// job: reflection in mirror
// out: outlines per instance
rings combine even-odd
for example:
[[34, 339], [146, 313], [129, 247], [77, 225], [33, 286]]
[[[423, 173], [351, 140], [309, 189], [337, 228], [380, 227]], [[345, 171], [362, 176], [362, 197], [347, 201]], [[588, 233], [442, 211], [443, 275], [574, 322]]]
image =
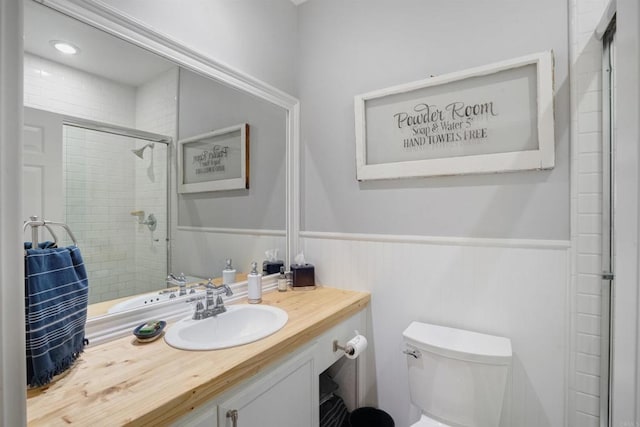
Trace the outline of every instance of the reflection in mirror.
[[89, 300], [90, 304], [157, 290], [166, 279], [168, 217], [167, 184], [167, 143], [149, 142], [104, 132], [65, 125], [63, 129], [65, 199], [65, 222], [75, 233], [82, 251], [90, 284]]
[[232, 259], [236, 271], [247, 273], [252, 261], [262, 264], [267, 250], [275, 249], [281, 261], [285, 255], [285, 177], [286, 111], [263, 100], [210, 80], [188, 70], [180, 69], [178, 138], [181, 140], [243, 123], [249, 123], [249, 150], [250, 177], [248, 189], [179, 194], [177, 199], [178, 205], [178, 225], [173, 255], [174, 265], [178, 265], [193, 274], [205, 277], [220, 276], [227, 259]]
[[[112, 128], [146, 131], [166, 135], [169, 142], [175, 134], [176, 120], [177, 66], [36, 3], [25, 2], [25, 56], [24, 97], [26, 130], [44, 128], [44, 161], [37, 165], [25, 164], [25, 176], [33, 176], [36, 170], [48, 181], [59, 183], [55, 188], [38, 186], [38, 179], [25, 179], [25, 193], [30, 195], [23, 209], [23, 216], [35, 214], [46, 219], [64, 222], [74, 231], [83, 254], [90, 285], [89, 304], [151, 291], [162, 287], [167, 270], [168, 206], [168, 152], [166, 143], [156, 142], [138, 158], [131, 150], [145, 146], [148, 141], [114, 134]], [[80, 47], [79, 53], [71, 56], [62, 54], [52, 48], [51, 40], [66, 40]], [[152, 231], [146, 224], [151, 218], [156, 220]], [[120, 55], [116, 67], [109, 55]], [[130, 215], [144, 210], [144, 217]]]
[[[25, 165], [24, 219], [35, 213], [46, 219], [68, 223], [78, 239], [89, 272], [91, 316], [106, 314], [113, 305], [136, 295], [151, 293], [156, 296], [166, 288], [165, 278], [169, 272], [185, 272], [191, 281], [220, 276], [228, 257], [239, 272], [246, 272], [252, 261], [263, 262], [266, 250], [277, 248], [282, 260], [286, 253], [285, 198], [286, 110], [275, 105], [188, 70], [147, 51], [33, 1], [26, 1], [24, 13], [25, 22], [24, 93], [25, 117], [30, 115], [53, 126], [59, 139], [54, 145], [46, 141], [45, 164]], [[246, 122], [250, 127], [250, 180], [249, 189], [176, 195], [175, 158], [176, 140]], [[173, 139], [169, 145], [105, 133], [101, 131], [80, 129], [63, 124], [84, 119], [100, 124], [150, 132]], [[51, 49], [51, 40], [70, 40], [81, 49], [75, 56], [65, 56]], [[36, 187], [43, 182], [48, 186], [29, 190], [29, 181]], [[28, 153], [28, 142], [25, 146], [25, 161]], [[29, 140], [26, 126], [25, 141]]]

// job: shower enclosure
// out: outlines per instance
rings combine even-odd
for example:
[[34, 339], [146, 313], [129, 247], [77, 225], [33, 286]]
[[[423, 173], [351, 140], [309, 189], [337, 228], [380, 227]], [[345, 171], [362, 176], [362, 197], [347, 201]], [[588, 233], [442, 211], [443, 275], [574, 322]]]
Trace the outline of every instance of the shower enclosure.
[[168, 174], [170, 162], [169, 138], [123, 128], [112, 128], [88, 122], [67, 123], [63, 126], [63, 170], [65, 201], [65, 221], [74, 232], [81, 247], [89, 279], [90, 288], [89, 303], [111, 300], [157, 290], [163, 287], [167, 275], [168, 255], [169, 209]]

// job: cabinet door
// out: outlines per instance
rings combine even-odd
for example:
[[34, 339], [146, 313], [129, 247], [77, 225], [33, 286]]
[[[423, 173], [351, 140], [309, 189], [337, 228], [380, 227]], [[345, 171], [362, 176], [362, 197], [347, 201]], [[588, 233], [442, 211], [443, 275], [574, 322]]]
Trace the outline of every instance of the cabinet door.
[[[265, 427], [269, 426], [286, 427], [313, 427], [318, 425], [318, 379], [314, 372], [312, 349], [308, 350], [279, 366], [272, 372], [260, 379], [249, 383], [221, 402], [218, 408], [219, 427]], [[236, 425], [230, 416], [233, 411], [237, 411]]]

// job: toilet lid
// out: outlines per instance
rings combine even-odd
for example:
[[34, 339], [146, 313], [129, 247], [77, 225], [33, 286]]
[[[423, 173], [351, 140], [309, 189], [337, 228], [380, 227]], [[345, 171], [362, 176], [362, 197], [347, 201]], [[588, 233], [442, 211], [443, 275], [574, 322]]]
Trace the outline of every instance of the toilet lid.
[[449, 425], [438, 421], [433, 419], [429, 417], [424, 414], [422, 414], [421, 418], [415, 423], [410, 426], [413, 427], [450, 427]]

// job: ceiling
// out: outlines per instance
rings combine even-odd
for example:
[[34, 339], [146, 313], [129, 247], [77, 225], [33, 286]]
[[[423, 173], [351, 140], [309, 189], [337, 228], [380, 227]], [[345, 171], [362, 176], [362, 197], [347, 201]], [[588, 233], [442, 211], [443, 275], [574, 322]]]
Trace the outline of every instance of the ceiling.
[[[29, 53], [121, 83], [136, 87], [176, 65], [139, 47], [124, 41], [44, 6], [31, 1], [26, 1], [24, 9], [24, 50]], [[80, 48], [80, 53], [76, 55], [64, 55], [53, 48], [50, 43], [51, 39], [70, 42]]]

